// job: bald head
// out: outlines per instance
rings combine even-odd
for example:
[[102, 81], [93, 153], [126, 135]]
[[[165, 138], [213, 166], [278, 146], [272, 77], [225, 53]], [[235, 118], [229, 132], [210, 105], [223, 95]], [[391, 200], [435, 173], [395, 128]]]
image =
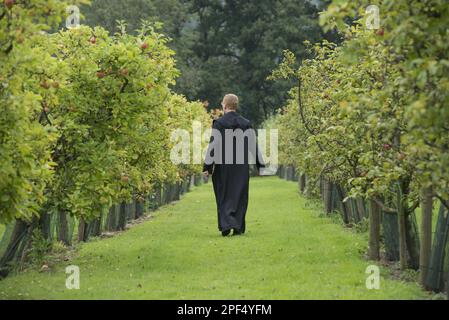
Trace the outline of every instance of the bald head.
[[239, 103], [239, 98], [234, 94], [226, 94], [224, 98], [222, 104], [225, 111], [237, 111]]

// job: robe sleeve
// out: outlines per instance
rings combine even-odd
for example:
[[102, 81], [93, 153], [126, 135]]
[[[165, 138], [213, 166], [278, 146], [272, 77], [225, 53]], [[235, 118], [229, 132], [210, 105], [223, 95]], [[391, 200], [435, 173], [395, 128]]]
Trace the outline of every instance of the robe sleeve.
[[249, 129], [253, 130], [255, 137], [254, 137], [256, 144], [256, 153], [257, 155], [255, 156], [256, 160], [256, 166], [258, 170], [259, 170], [266, 167], [265, 164], [263, 157], [258, 144], [257, 135], [255, 135], [255, 131], [251, 123], [249, 125]]
[[[210, 153], [215, 151], [210, 149], [212, 149], [213, 137], [213, 135], [211, 135], [207, 152], [205, 157], [205, 161], [203, 167], [203, 172], [207, 172], [210, 174], [214, 173], [213, 172], [214, 166], [213, 160], [212, 162], [211, 157], [214, 156]], [[215, 120], [214, 119], [212, 126], [213, 129], [218, 129], [217, 121]]]

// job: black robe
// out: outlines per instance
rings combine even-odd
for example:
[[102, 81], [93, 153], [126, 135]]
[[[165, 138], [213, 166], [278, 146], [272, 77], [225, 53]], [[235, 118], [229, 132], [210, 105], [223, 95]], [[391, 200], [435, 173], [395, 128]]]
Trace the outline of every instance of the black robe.
[[[213, 186], [216, 200], [218, 217], [218, 227], [220, 231], [225, 231], [235, 229], [239, 232], [244, 233], [246, 228], [245, 219], [248, 206], [249, 182], [249, 167], [250, 163], [256, 163], [258, 170], [264, 166], [262, 158], [255, 142], [257, 158], [252, 154], [254, 150], [248, 147], [248, 140], [246, 140], [244, 151], [244, 161], [237, 161], [236, 150], [236, 139], [233, 139], [232, 145], [233, 149], [233, 160], [231, 164], [225, 162], [226, 158], [226, 129], [240, 129], [244, 132], [249, 129], [253, 129], [249, 120], [244, 118], [235, 112], [229, 112], [219, 119], [214, 121], [213, 128], [220, 132], [222, 138], [221, 142], [215, 145], [215, 149], [220, 148], [222, 162], [211, 161], [208, 157], [214, 154], [216, 150], [211, 152], [212, 147], [214, 140], [212, 136], [203, 172], [208, 171], [212, 176]], [[254, 161], [250, 162], [250, 156], [253, 156]]]

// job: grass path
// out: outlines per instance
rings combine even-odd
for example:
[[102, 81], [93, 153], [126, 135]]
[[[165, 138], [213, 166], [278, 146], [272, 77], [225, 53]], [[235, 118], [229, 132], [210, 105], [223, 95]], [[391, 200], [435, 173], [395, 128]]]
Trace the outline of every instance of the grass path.
[[[215, 206], [211, 185], [201, 186], [185, 196], [180, 202], [162, 209], [155, 213], [154, 218], [116, 237], [83, 244], [72, 261], [54, 267], [50, 272], [42, 273], [32, 270], [0, 280], [0, 299], [16, 298], [35, 299], [268, 299], [418, 299], [427, 297], [416, 284], [390, 280], [386, 271], [382, 270], [381, 290], [367, 290], [365, 286], [367, 262], [361, 257], [366, 247], [366, 236], [349, 231], [327, 219], [318, 216], [317, 209], [308, 206], [308, 202], [298, 196], [296, 184], [272, 177], [252, 179], [250, 190], [250, 204], [247, 221], [248, 229], [247, 234], [241, 237], [222, 238], [217, 229]], [[81, 290], [65, 290], [65, 266], [70, 264], [79, 265], [81, 272]]]

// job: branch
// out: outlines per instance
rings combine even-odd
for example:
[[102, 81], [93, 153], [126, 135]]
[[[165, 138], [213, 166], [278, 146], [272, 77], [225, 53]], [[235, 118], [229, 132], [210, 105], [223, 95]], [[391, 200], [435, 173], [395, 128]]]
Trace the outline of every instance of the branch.
[[42, 102], [42, 116], [43, 114], [45, 118], [49, 125], [50, 124], [52, 127], [52, 123], [49, 118], [48, 115], [45, 110], [46, 106], [46, 103], [44, 102]]
[[449, 209], [449, 201], [445, 200], [440, 196], [436, 194], [435, 196], [436, 196], [446, 208], [448, 211]]
[[397, 210], [394, 209], [386, 206], [382, 201], [377, 198], [374, 197], [373, 200], [384, 212], [391, 213], [397, 213]]
[[126, 88], [129, 83], [129, 82], [128, 78], [125, 78], [125, 82], [123, 84], [121, 88], [120, 93], [123, 94]]
[[[301, 117], [302, 123], [303, 121], [304, 126], [309, 133], [310, 134], [314, 136], [317, 134], [309, 127], [309, 125], [305, 118], [301, 92], [302, 82], [300, 78], [298, 78], [299, 85], [298, 88], [298, 92], [299, 108], [299, 112]], [[322, 150], [323, 153], [324, 149], [320, 143], [316, 141], [315, 142], [320, 150], [321, 152]]]
[[415, 201], [415, 202], [412, 207], [407, 210], [407, 214], [410, 214], [414, 212], [420, 205], [420, 201]]
[[304, 111], [303, 108], [301, 90], [302, 86], [302, 82], [300, 78], [298, 80], [299, 84], [298, 89], [299, 110], [299, 111], [301, 118], [302, 121], [307, 131], [312, 135], [316, 135], [316, 134], [309, 126], [305, 119]]

